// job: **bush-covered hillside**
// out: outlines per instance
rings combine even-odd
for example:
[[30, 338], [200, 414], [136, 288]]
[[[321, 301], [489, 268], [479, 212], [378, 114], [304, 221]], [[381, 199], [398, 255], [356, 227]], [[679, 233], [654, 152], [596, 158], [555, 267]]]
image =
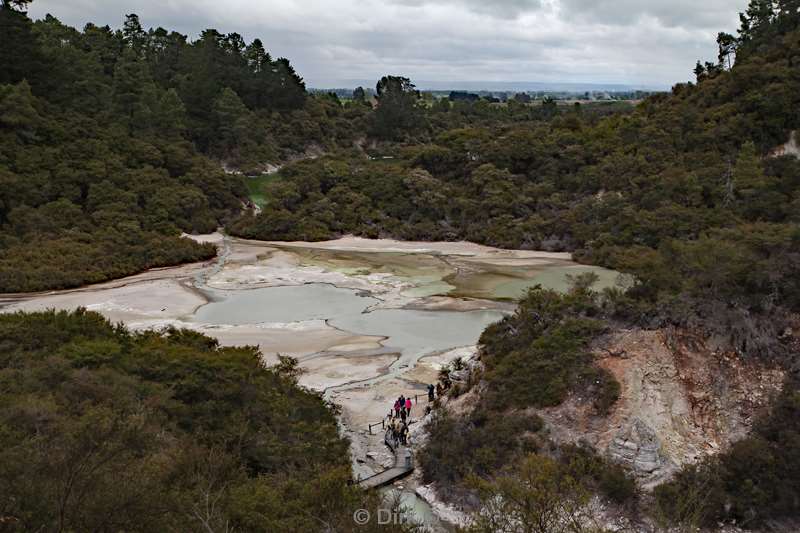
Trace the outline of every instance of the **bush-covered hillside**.
[[[800, 218], [800, 163], [795, 157], [771, 157], [770, 152], [798, 128], [800, 14], [798, 2], [752, 1], [737, 37], [720, 34], [720, 62], [697, 66], [698, 83], [676, 86], [672, 94], [649, 98], [632, 115], [611, 117], [592, 127], [582, 126], [579, 115], [571, 115], [576, 127], [565, 130], [555, 121], [525, 141], [511, 144], [520, 157], [500, 163], [501, 141], [488, 134], [455, 156], [440, 145], [431, 148], [436, 164], [426, 163], [426, 177], [450, 202], [430, 202], [440, 208], [434, 228], [463, 236], [474, 218], [457, 219], [458, 208], [482, 200], [498, 217], [485, 216], [486, 228], [503, 221], [508, 229], [495, 234], [518, 239], [511, 245], [528, 244], [575, 250], [585, 260], [602, 263], [634, 275], [630, 291], [612, 289], [598, 295], [587, 290], [591, 279], [577, 279], [574, 289], [565, 296], [535, 288], [524, 298], [515, 314], [486, 329], [482, 338], [484, 367], [469, 380], [479, 406], [466, 418], [441, 413], [433, 422], [421, 462], [426, 480], [437, 483], [445, 495], [459, 489], [480, 509], [473, 531], [500, 531], [505, 522], [530, 523], [546, 532], [562, 523], [586, 522], [587, 490], [627, 504], [629, 517], [650, 519], [666, 530], [708, 528], [729, 524], [760, 530], [795, 530], [800, 514], [800, 401], [797, 372], [800, 367], [796, 324], [800, 303]], [[594, 367], [586, 346], [603, 330], [630, 326], [687, 328], [712, 335], [745, 358], [759, 358], [787, 369], [787, 379], [769, 411], [758, 414], [750, 435], [713, 457], [684, 468], [674, 479], [637, 501], [627, 478], [601, 462], [580, 460], [575, 470], [573, 451], [554, 444], [533, 417], [536, 409], [560, 404], [571, 391], [583, 401], [591, 401], [597, 416], [612, 408], [620, 389], [611, 376]], [[479, 195], [464, 177], [487, 176], [490, 170], [498, 175]], [[443, 177], [441, 161], [460, 161], [461, 169]], [[550, 153], [541, 150], [543, 143], [569, 140]], [[495, 191], [506, 192], [489, 204]], [[582, 474], [587, 463], [593, 476]]]
[[220, 348], [215, 340], [187, 330], [137, 334], [111, 324], [97, 314], [80, 310], [72, 313], [0, 314], [0, 531], [312, 531], [327, 523], [336, 530], [350, 530], [353, 510], [376, 503], [348, 483], [351, 477], [347, 442], [339, 436], [334, 414], [318, 395], [298, 388], [294, 380], [296, 369], [289, 360], [276, 369], [265, 369], [255, 348]]
[[273, 59], [258, 39], [247, 45], [239, 35], [206, 30], [196, 41], [162, 28], [144, 30], [135, 14], [127, 17], [121, 30], [87, 24], [81, 32], [50, 17], [34, 22], [22, 11], [28, 2], [3, 0], [0, 9], [0, 189], [0, 292], [17, 292], [70, 287], [121, 277], [149, 268], [205, 259], [214, 255], [214, 248], [178, 238], [182, 232], [211, 232], [240, 211], [249, 194], [241, 177], [224, 173], [221, 165], [257, 169], [303, 151], [310, 145], [325, 146], [337, 138], [350, 139], [369, 108], [363, 104], [344, 109], [336, 99], [308, 97], [303, 82], [286, 59]]

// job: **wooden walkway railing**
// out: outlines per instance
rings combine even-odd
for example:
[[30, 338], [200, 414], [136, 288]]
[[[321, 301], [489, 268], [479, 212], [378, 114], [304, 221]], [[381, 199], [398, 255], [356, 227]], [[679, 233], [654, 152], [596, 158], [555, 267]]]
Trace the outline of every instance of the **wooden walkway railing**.
[[413, 455], [411, 449], [404, 445], [396, 444], [393, 438], [390, 430], [387, 430], [384, 437], [385, 444], [391, 449], [395, 456], [395, 461], [392, 467], [366, 479], [359, 481], [359, 486], [365, 489], [376, 489], [388, 485], [397, 480], [405, 477], [412, 473], [414, 469], [413, 462]]
[[[370, 434], [373, 434], [373, 429], [380, 425], [382, 430], [386, 430], [386, 423], [387, 417], [378, 422], [372, 424], [368, 424], [368, 429]], [[429, 403], [433, 403], [428, 400], [428, 393], [424, 394], [418, 394], [407, 397], [413, 399], [413, 406], [411, 407], [418, 405], [420, 398], [427, 399]]]

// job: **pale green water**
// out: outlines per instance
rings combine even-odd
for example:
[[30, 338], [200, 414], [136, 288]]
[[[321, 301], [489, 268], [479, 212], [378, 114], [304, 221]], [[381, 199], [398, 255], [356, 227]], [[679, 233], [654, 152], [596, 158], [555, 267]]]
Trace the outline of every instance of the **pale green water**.
[[455, 531], [454, 527], [441, 521], [433, 512], [429, 505], [411, 490], [399, 490], [393, 487], [389, 487], [381, 490], [382, 493], [390, 502], [399, 497], [399, 502], [406, 516], [410, 516], [413, 521], [426, 527], [428, 531], [448, 532]]
[[335, 327], [360, 334], [389, 336], [384, 345], [400, 352], [401, 357], [397, 364], [410, 364], [427, 354], [458, 347], [476, 344], [483, 330], [490, 324], [503, 318], [503, 313], [496, 311], [474, 311], [466, 312], [444, 311], [393, 310], [378, 310], [364, 314], [349, 314], [337, 316], [329, 321]]
[[454, 286], [449, 284], [434, 276], [420, 276], [412, 278], [401, 278], [414, 284], [414, 287], [402, 291], [403, 296], [414, 298], [421, 298], [433, 296], [444, 296], [456, 289]]
[[537, 285], [561, 291], [569, 289], [568, 275], [594, 271], [600, 277], [593, 289], [598, 290], [616, 285], [618, 273], [604, 268], [582, 265], [563, 259], [534, 259], [529, 265], [519, 264], [499, 264], [486, 261], [434, 254], [406, 252], [360, 252], [306, 248], [291, 248], [291, 253], [297, 254], [304, 265], [318, 266], [350, 275], [364, 275], [372, 273], [388, 273], [415, 286], [402, 292], [404, 296], [420, 298], [434, 296], [451, 296], [469, 298], [514, 300], [523, 297], [528, 289]]
[[402, 353], [400, 364], [413, 362], [421, 356], [442, 350], [475, 344], [484, 328], [491, 323], [500, 320], [504, 315], [498, 311], [472, 311], [468, 312], [403, 310], [399, 309], [364, 311], [380, 302], [374, 298], [361, 296], [354, 290], [337, 288], [326, 284], [308, 284], [304, 285], [232, 291], [208, 291], [214, 300], [198, 310], [193, 320], [201, 323], [235, 325], [266, 323], [285, 323], [325, 319], [334, 327], [357, 334], [389, 337], [385, 345]]
[[269, 323], [287, 323], [322, 319], [359, 314], [367, 308], [380, 302], [374, 298], [361, 296], [355, 291], [324, 284], [309, 284], [298, 286], [288, 286], [246, 290], [226, 291], [212, 290], [206, 291], [215, 300], [198, 309], [194, 317], [195, 321], [204, 323], [234, 325]]

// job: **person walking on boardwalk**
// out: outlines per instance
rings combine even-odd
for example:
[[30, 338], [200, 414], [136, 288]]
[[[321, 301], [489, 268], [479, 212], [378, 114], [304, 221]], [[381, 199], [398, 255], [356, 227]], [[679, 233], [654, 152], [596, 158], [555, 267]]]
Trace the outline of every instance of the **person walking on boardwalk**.
[[401, 400], [397, 399], [394, 405], [395, 417], [399, 417], [400, 416], [401, 404], [400, 406], [400, 401]]
[[408, 417], [410, 417], [412, 408], [412, 401], [409, 397], [407, 400], [406, 398], [406, 403], [405, 405]]
[[401, 412], [405, 410], [405, 403], [406, 405], [405, 397], [402, 395], [401, 395], [398, 400], [400, 405]]
[[428, 401], [432, 403], [435, 399], [435, 395], [434, 394], [435, 388], [433, 384], [429, 384], [427, 388], [428, 390]]
[[400, 418], [403, 423], [405, 423], [407, 417], [407, 413], [404, 407], [400, 411]]
[[402, 423], [398, 423], [398, 440], [399, 444], [403, 444], [403, 428], [405, 424], [404, 422], [400, 422]]

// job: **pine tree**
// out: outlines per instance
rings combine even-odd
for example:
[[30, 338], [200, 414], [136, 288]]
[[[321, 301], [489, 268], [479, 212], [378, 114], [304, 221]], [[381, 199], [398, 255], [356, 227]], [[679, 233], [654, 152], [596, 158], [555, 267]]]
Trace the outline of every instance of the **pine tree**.
[[752, 141], [748, 141], [742, 147], [740, 151], [733, 170], [733, 185], [736, 192], [739, 196], [745, 198], [753, 196], [768, 185], [768, 181], [765, 175], [760, 159], [757, 154], [755, 145]]
[[143, 95], [145, 91], [154, 89], [152, 80], [146, 63], [138, 59], [134, 50], [127, 49], [117, 64], [114, 72], [113, 89], [113, 100], [116, 111], [123, 120], [127, 120], [131, 129], [141, 129], [145, 126], [133, 124], [137, 119], [142, 120], [148, 114], [142, 109], [143, 101]]
[[378, 105], [374, 119], [374, 132], [377, 136], [387, 139], [397, 138], [417, 125], [420, 119], [420, 113], [417, 104], [420, 96], [414, 85], [408, 78], [395, 76], [385, 76], [377, 83], [376, 90]]
[[39, 85], [46, 75], [46, 64], [38, 40], [34, 34], [32, 22], [22, 10], [28, 2], [13, 2], [6, 0], [0, 6], [0, 50], [0, 84], [16, 84], [26, 78], [31, 84], [34, 90], [38, 94]]
[[360, 103], [364, 103], [366, 100], [366, 95], [365, 91], [362, 87], [358, 86], [353, 92], [353, 100], [356, 102]]
[[219, 141], [225, 152], [239, 145], [246, 135], [248, 130], [248, 122], [250, 117], [250, 113], [248, 109], [235, 91], [226, 87], [220, 94], [213, 104], [213, 114]]
[[182, 135], [186, 127], [186, 111], [184, 105], [175, 89], [169, 89], [162, 94], [159, 103], [159, 112], [157, 118], [157, 125], [161, 134], [171, 137], [178, 137]]
[[141, 57], [144, 55], [148, 36], [142, 27], [139, 18], [136, 14], [130, 14], [126, 16], [122, 31], [123, 39], [126, 46], [133, 50], [137, 57]]
[[780, 215], [782, 205], [786, 204], [786, 199], [778, 189], [778, 179], [766, 174], [762, 162], [757, 153], [756, 148], [753, 142], [748, 142], [743, 145], [733, 170], [733, 181], [734, 191], [739, 200], [739, 205], [742, 215], [751, 220], [770, 220]]
[[41, 118], [35, 107], [35, 99], [31, 91], [31, 86], [24, 80], [18, 84], [12, 86], [0, 87], [0, 126], [10, 128], [24, 135], [31, 135], [34, 129], [40, 122]]

